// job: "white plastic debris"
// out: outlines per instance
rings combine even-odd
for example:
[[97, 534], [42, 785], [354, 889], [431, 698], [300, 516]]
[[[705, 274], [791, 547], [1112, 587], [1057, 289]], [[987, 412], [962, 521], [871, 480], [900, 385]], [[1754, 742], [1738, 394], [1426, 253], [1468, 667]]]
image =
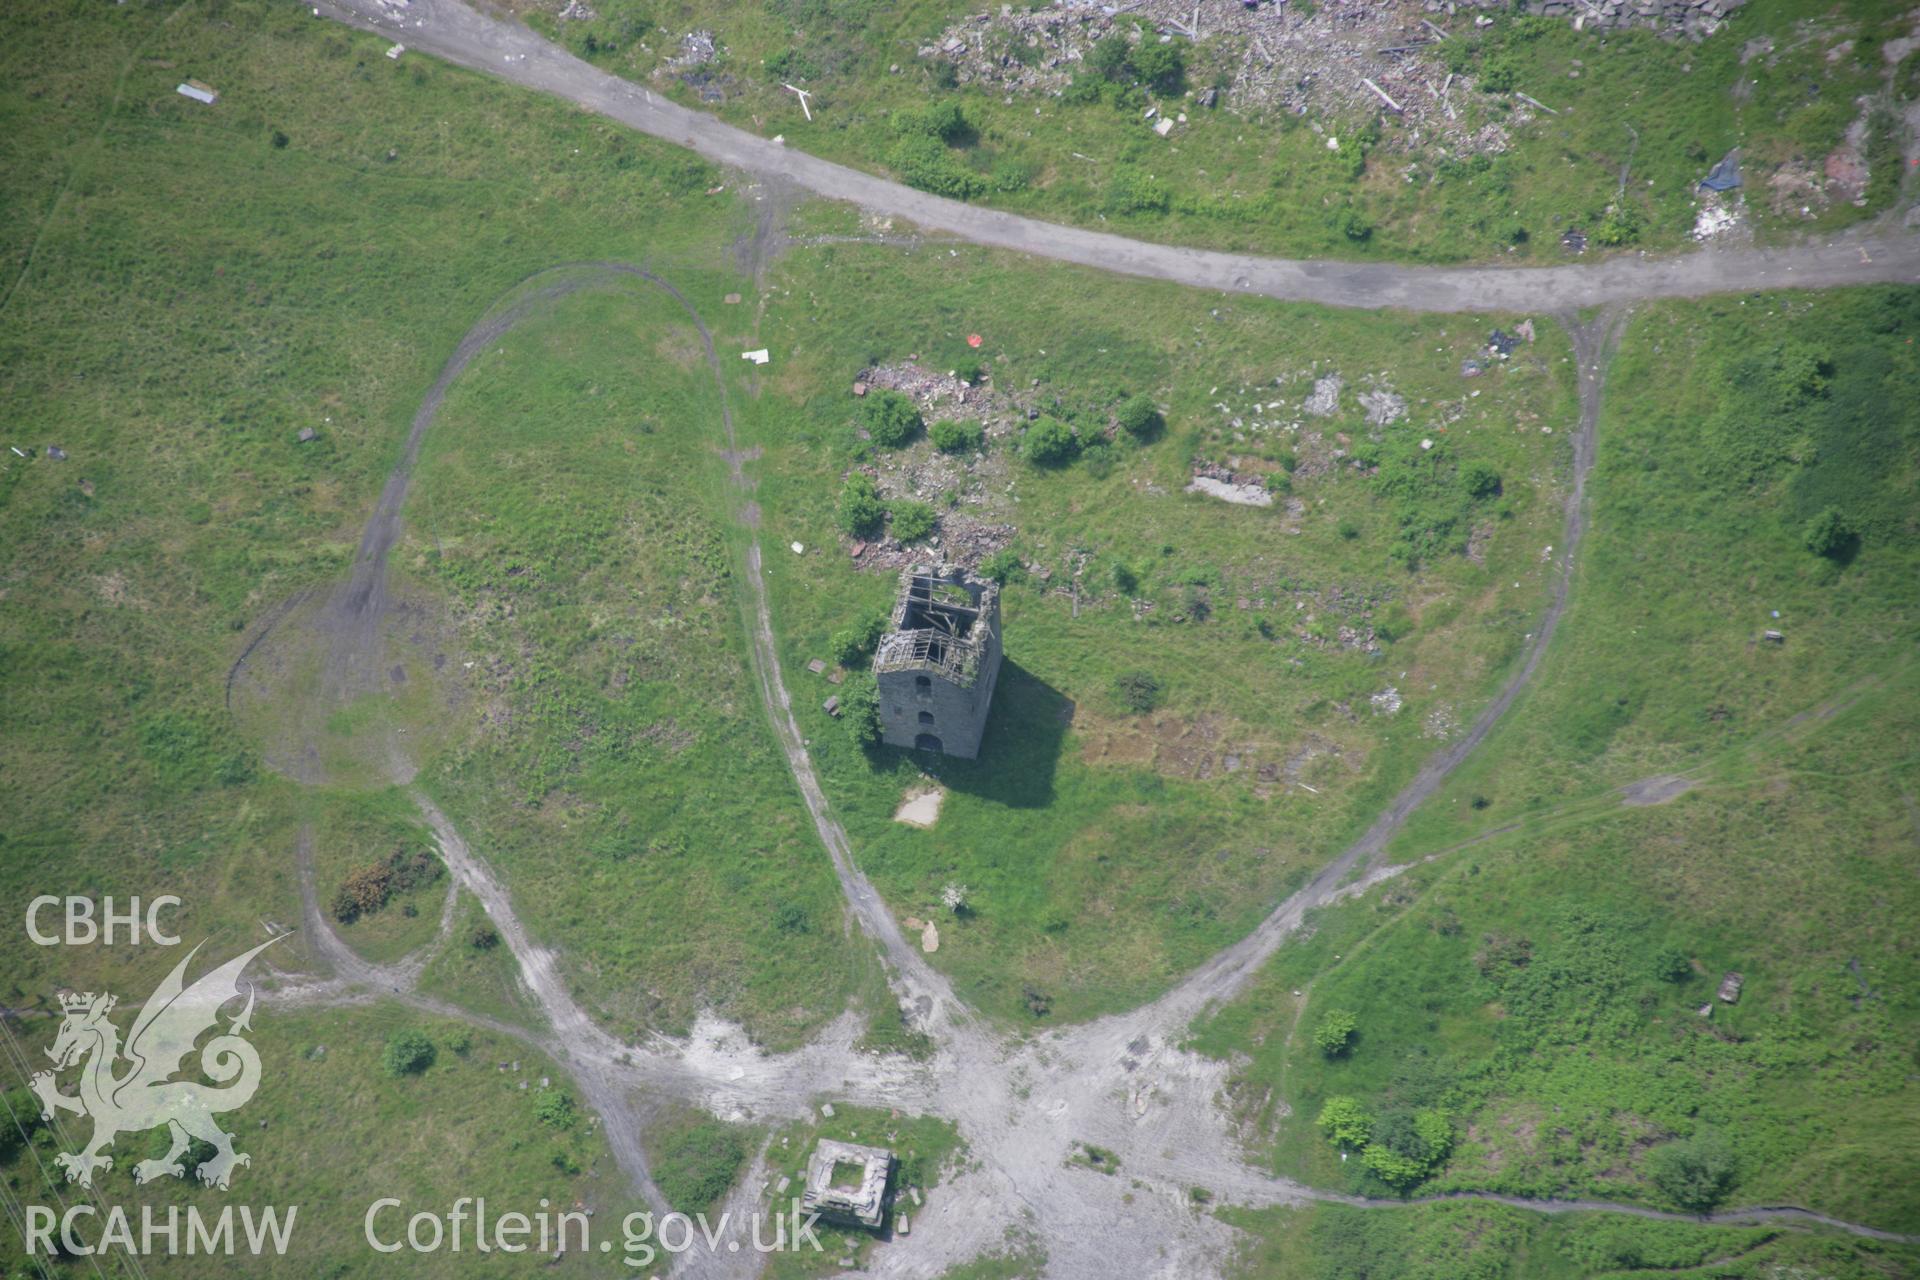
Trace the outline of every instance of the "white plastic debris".
[[800, 542], [796, 541], [789, 544], [794, 554], [799, 555], [804, 554], [804, 544]]
[[742, 358], [758, 365], [765, 365], [770, 361], [770, 355], [768, 349], [763, 348], [757, 350], [742, 352]]
[[395, 43], [386, 52], [387, 58], [397, 60], [405, 50], [405, 46], [400, 43]]

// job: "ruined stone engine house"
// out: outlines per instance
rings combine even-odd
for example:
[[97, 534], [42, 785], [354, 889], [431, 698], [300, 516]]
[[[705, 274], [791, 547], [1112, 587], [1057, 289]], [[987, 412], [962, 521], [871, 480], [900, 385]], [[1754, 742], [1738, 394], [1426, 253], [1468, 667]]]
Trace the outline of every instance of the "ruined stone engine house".
[[949, 566], [913, 566], [904, 572], [888, 632], [881, 638], [873, 665], [878, 687], [882, 739], [887, 745], [937, 752], [968, 759], [977, 757], [1002, 657], [998, 585]]

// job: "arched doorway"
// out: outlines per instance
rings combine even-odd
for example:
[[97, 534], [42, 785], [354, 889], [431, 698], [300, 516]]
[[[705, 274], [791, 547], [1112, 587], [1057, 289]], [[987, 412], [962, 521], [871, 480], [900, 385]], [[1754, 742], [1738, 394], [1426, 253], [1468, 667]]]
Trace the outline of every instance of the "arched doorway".
[[922, 733], [917, 735], [915, 741], [915, 749], [937, 752], [943, 752], [942, 741], [934, 735]]

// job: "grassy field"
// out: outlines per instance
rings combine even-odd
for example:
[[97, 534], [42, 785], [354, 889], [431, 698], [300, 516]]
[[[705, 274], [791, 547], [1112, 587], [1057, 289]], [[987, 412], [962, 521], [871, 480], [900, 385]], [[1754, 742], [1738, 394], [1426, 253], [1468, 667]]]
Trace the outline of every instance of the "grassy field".
[[[545, 1078], [564, 1088], [554, 1065], [519, 1042], [387, 1008], [320, 1012], [261, 1012], [253, 1039], [262, 1056], [262, 1086], [237, 1119], [236, 1149], [252, 1156], [252, 1164], [235, 1170], [230, 1194], [171, 1178], [137, 1187], [130, 1172], [135, 1159], [165, 1151], [158, 1135], [127, 1135], [115, 1149], [116, 1167], [95, 1177], [99, 1197], [138, 1216], [138, 1205], [196, 1207], [210, 1215], [229, 1202], [299, 1207], [286, 1258], [149, 1256], [141, 1264], [153, 1276], [254, 1276], [285, 1271], [313, 1276], [522, 1274], [525, 1265], [478, 1258], [470, 1247], [463, 1253], [377, 1255], [364, 1241], [362, 1220], [375, 1199], [395, 1196], [407, 1206], [377, 1220], [385, 1239], [405, 1230], [405, 1216], [422, 1209], [444, 1214], [459, 1196], [485, 1196], [498, 1214], [511, 1208], [535, 1214], [543, 1197], [559, 1209], [593, 1208], [599, 1225], [616, 1221], [634, 1206], [593, 1121], [581, 1114], [558, 1126], [536, 1113]], [[52, 1166], [52, 1156], [83, 1141], [91, 1122], [64, 1117], [67, 1140], [35, 1120], [37, 1108], [9, 1069], [7, 1103], [29, 1128], [28, 1142], [0, 1142], [1, 1173], [16, 1198], [57, 1207], [83, 1198]], [[380, 1065], [385, 1040], [402, 1029], [424, 1031], [435, 1048], [431, 1064], [420, 1073], [392, 1077]], [[0, 1247], [0, 1267], [7, 1276], [38, 1274], [23, 1261], [19, 1237], [9, 1228]], [[36, 1058], [50, 1021], [16, 1031]], [[84, 1264], [70, 1260], [53, 1274], [92, 1274]], [[562, 1271], [589, 1272], [576, 1252]], [[115, 1275], [122, 1263], [106, 1258], [104, 1272]]]
[[1223, 1215], [1251, 1234], [1235, 1274], [1251, 1277], [1284, 1276], [1312, 1280], [1616, 1280], [1652, 1275], [1722, 1277], [1819, 1275], [1834, 1280], [1889, 1280], [1910, 1274], [1917, 1260], [1912, 1248], [1766, 1228], [1702, 1227], [1687, 1223], [1648, 1222], [1619, 1215], [1581, 1214], [1550, 1218], [1501, 1205], [1434, 1205], [1382, 1214], [1326, 1204], [1302, 1210], [1228, 1211]]
[[[1594, 531], [1562, 637], [1514, 718], [1408, 826], [1390, 856], [1456, 851], [1322, 917], [1277, 956], [1252, 993], [1200, 1029], [1203, 1048], [1250, 1055], [1236, 1086], [1242, 1108], [1271, 1122], [1276, 1168], [1387, 1191], [1360, 1159], [1343, 1161], [1315, 1124], [1328, 1098], [1353, 1098], [1378, 1128], [1424, 1112], [1444, 1115], [1451, 1151], [1433, 1161], [1433, 1185], [1690, 1204], [1663, 1151], [1726, 1151], [1706, 1201], [1803, 1204], [1897, 1230], [1920, 1224], [1913, 1186], [1920, 1147], [1911, 1064], [1919, 977], [1903, 924], [1916, 907], [1911, 861], [1920, 675], [1912, 661], [1917, 533], [1905, 501], [1920, 454], [1920, 421], [1895, 389], [1913, 379], [1914, 293], [1894, 290], [1652, 308], [1634, 322], [1611, 381], [1594, 487]], [[1694, 789], [1659, 807], [1624, 807], [1614, 787], [1660, 774], [1684, 778]], [[1330, 1009], [1354, 1013], [1359, 1035], [1346, 1051], [1329, 1057], [1308, 1036]], [[1856, 533], [1826, 557], [1803, 545], [1807, 523], [1831, 506]], [[1721, 1004], [1713, 994], [1727, 971], [1745, 976], [1738, 1004]], [[1272, 1097], [1285, 1097], [1291, 1116], [1268, 1114]]]
[[[937, 956], [972, 1001], [1019, 1022], [1079, 1017], [1135, 1003], [1244, 930], [1330, 854], [1438, 742], [1461, 727], [1522, 642], [1548, 581], [1540, 550], [1558, 537], [1573, 413], [1566, 340], [1551, 324], [1480, 378], [1461, 377], [1462, 360], [1484, 355], [1486, 323], [1357, 315], [1212, 298], [963, 250], [902, 251], [835, 245], [796, 250], [770, 274], [757, 338], [776, 354], [743, 428], [763, 450], [762, 517], [771, 552], [767, 572], [800, 721], [864, 866], [902, 917], [929, 918], [950, 880], [971, 889], [971, 913], [942, 919]], [[805, 669], [850, 620], [888, 606], [905, 552], [877, 549], [854, 561], [833, 512], [843, 473], [868, 470], [891, 502], [916, 492], [936, 509], [941, 526], [910, 554], [976, 555], [1003, 541], [1026, 566], [1002, 595], [1007, 660], [978, 762], [859, 750], [819, 708], [835, 687]], [[929, 414], [987, 423], [979, 455], [940, 455], [925, 436], [897, 451], [860, 440], [849, 385], [865, 367], [943, 374], [970, 361], [991, 372], [962, 407], [950, 395]], [[1071, 467], [1037, 468], [1018, 454], [1028, 411], [1070, 420], [1087, 446]], [[1269, 485], [1274, 504], [1248, 508], [1181, 491], [1202, 460]], [[1164, 407], [1165, 429], [1145, 443], [1107, 438], [1116, 404], [1138, 392]], [[891, 821], [893, 809], [926, 772], [949, 790], [938, 825], [924, 832]], [[1137, 673], [1159, 682], [1157, 705], [1143, 714], [1121, 699], [1117, 680]], [[1304, 410], [1315, 386], [1338, 372], [1345, 384], [1327, 417]], [[1400, 396], [1406, 416], [1371, 425], [1361, 397]], [[1470, 500], [1461, 486], [1478, 465], [1497, 474], [1499, 494]], [[1390, 689], [1403, 703], [1394, 715], [1371, 702]]]
[[[697, 162], [566, 109], [421, 60], [388, 61], [381, 44], [275, 6], [235, 4], [164, 11], [41, 3], [8, 10], [9, 142], [65, 161], [9, 169], [0, 364], [17, 454], [0, 471], [0, 524], [11, 552], [0, 593], [8, 713], [5, 902], [45, 891], [183, 897], [177, 928], [230, 949], [268, 920], [297, 923], [296, 832], [311, 823], [323, 908], [355, 869], [423, 843], [409, 800], [345, 769], [334, 789], [299, 789], [272, 771], [288, 708], [224, 702], [228, 668], [282, 606], [304, 593], [311, 612], [344, 572], [361, 523], [420, 398], [464, 330], [519, 281], [559, 261], [646, 261], [680, 278], [703, 309], [739, 285], [723, 252], [742, 216]], [[833, 885], [766, 735], [744, 670], [711, 380], [684, 312], [655, 296], [573, 297], [469, 371], [428, 441], [394, 566], [420, 652], [409, 687], [329, 715], [326, 738], [341, 747], [409, 728], [430, 785], [483, 856], [498, 859], [535, 931], [576, 958], [582, 995], [615, 1026], [685, 1027], [698, 1003], [744, 1018], [756, 1034], [787, 1043], [843, 1004], [858, 975], [842, 950]], [[165, 957], [7, 943], [11, 1004], [43, 1002], [54, 986], [152, 983]], [[374, 959], [394, 958], [431, 937], [446, 887], [444, 876], [341, 928]], [[477, 999], [498, 1012], [515, 1000], [498, 956], [471, 955], [463, 943], [434, 964], [443, 991], [472, 977]], [[212, 109], [171, 92], [188, 73], [221, 87]]]
[[[1246, 38], [1228, 32], [1176, 43], [1187, 72], [1172, 92], [1105, 82], [1080, 64], [1074, 89], [1005, 94], [992, 84], [955, 84], [946, 56], [920, 57], [952, 26], [995, 5], [941, 0], [882, 6], [862, 0], [813, 0], [764, 6], [697, 0], [656, 5], [610, 0], [588, 21], [559, 21], [560, 0], [516, 0], [511, 5], [539, 30], [607, 69], [665, 90], [683, 102], [793, 145], [926, 187], [1049, 218], [1100, 225], [1153, 239], [1296, 254], [1436, 260], [1560, 258], [1560, 233], [1579, 226], [1603, 244], [1667, 249], [1685, 242], [1699, 212], [1695, 184], [1730, 147], [1743, 148], [1751, 223], [1766, 237], [1797, 229], [1829, 230], [1886, 209], [1901, 181], [1896, 111], [1915, 94], [1917, 59], [1892, 64], [1882, 49], [1908, 31], [1903, 6], [1883, 0], [1839, 6], [1803, 0], [1755, 0], [1704, 43], [1663, 39], [1648, 31], [1574, 32], [1569, 20], [1501, 16], [1484, 31], [1459, 18], [1449, 39], [1419, 53], [1429, 81], [1468, 76], [1449, 97], [1457, 118], [1421, 128], [1366, 101], [1361, 107], [1302, 117], [1280, 108], [1199, 107], [1194, 94], [1227, 85], [1248, 55]], [[1823, 166], [1859, 119], [1871, 177], [1860, 197], [1825, 188]], [[909, 154], [901, 136], [929, 105], [960, 108], [963, 120], [942, 146]], [[1308, 5], [1287, 10], [1287, 39], [1335, 39], [1346, 15]], [[718, 56], [701, 66], [677, 66], [683, 34], [711, 31]], [[1188, 117], [1170, 138], [1155, 137], [1141, 116], [1149, 105]], [[1053, 52], [1004, 35], [1008, 57], [1027, 63]], [[1505, 137], [1505, 149], [1434, 138], [1437, 131]], [[1416, 8], [1404, 20], [1409, 40], [1426, 40]], [[786, 82], [812, 91], [810, 122]], [[1531, 92], [1555, 113], [1532, 109], [1515, 93]]]

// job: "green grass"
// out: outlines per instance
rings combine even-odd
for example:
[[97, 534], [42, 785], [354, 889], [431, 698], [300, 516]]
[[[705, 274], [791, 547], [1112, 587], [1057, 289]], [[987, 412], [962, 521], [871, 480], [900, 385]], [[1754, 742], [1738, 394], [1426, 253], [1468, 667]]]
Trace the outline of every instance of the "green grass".
[[647, 1127], [646, 1140], [650, 1168], [656, 1183], [671, 1210], [692, 1216], [713, 1210], [723, 1201], [751, 1156], [760, 1135], [746, 1126], [732, 1124], [683, 1106], [651, 1119]]
[[[1461, 378], [1461, 360], [1482, 353], [1490, 323], [1359, 315], [1202, 296], [979, 252], [834, 246], [793, 252], [773, 269], [757, 336], [775, 360], [741, 427], [765, 450], [756, 497], [772, 549], [767, 574], [800, 724], [863, 866], [901, 917], [941, 917], [937, 954], [969, 1000], [1018, 1024], [1078, 1018], [1135, 1004], [1244, 931], [1354, 834], [1445, 734], [1463, 726], [1522, 644], [1549, 578], [1539, 552], [1559, 537], [1573, 408], [1565, 339], [1543, 319], [1537, 341], [1477, 379]], [[847, 469], [874, 468], [890, 498], [919, 486], [948, 525], [1008, 526], [1019, 560], [1042, 567], [1002, 593], [1007, 658], [978, 762], [857, 751], [820, 705], [834, 688], [805, 669], [849, 620], [889, 605], [895, 575], [852, 561], [832, 509]], [[940, 456], [925, 438], [901, 451], [873, 450], [858, 439], [849, 383], [868, 364], [898, 365], [914, 354], [933, 372], [983, 362], [992, 388], [955, 412], [989, 420], [985, 458]], [[1064, 416], [1089, 445], [1071, 466], [1039, 469], [1016, 456], [1027, 408]], [[1262, 510], [1182, 493], [1199, 457], [1291, 489]], [[1102, 441], [1115, 408], [1135, 391], [1164, 406], [1167, 429], [1147, 444]], [[936, 828], [911, 831], [890, 815], [925, 770], [950, 790]], [[1324, 420], [1300, 412], [1315, 380], [1337, 369], [1348, 380], [1338, 412]], [[1372, 429], [1356, 396], [1389, 387], [1407, 400], [1408, 416]], [[1115, 691], [1117, 677], [1137, 671], [1161, 683], [1158, 707], [1135, 714]], [[1478, 461], [1503, 477], [1497, 498], [1466, 499], [1461, 473]], [[938, 905], [949, 880], [970, 887], [973, 912], [953, 920]], [[1368, 699], [1394, 686], [1406, 702], [1397, 716], [1375, 715]]]
[[[1312, 1127], [1326, 1097], [1355, 1096], [1375, 1116], [1438, 1108], [1454, 1119], [1454, 1159], [1433, 1185], [1669, 1202], [1649, 1176], [1652, 1150], [1702, 1131], [1723, 1136], [1738, 1160], [1730, 1203], [1800, 1203], [1891, 1229], [1912, 1230], [1917, 1124], [1908, 1078], [1915, 975], [1900, 924], [1916, 907], [1908, 866], [1920, 691], [1911, 657], [1917, 540], [1902, 499], [1920, 455], [1920, 421], [1895, 389], [1911, 380], [1912, 291], [1869, 291], [1652, 308], [1631, 329], [1610, 381], [1593, 492], [1593, 532], [1559, 641], [1514, 717], [1412, 821], [1389, 854], [1398, 861], [1455, 849], [1354, 903], [1322, 913], [1243, 997], [1200, 1029], [1203, 1049], [1252, 1055], [1235, 1090], [1251, 1115], [1270, 1088], [1293, 1108], [1272, 1130], [1275, 1167], [1324, 1181], [1371, 1186]], [[1840, 562], [1811, 555], [1798, 538], [1807, 513], [1835, 503], [1862, 537]], [[1662, 773], [1684, 773], [1698, 788], [1660, 808], [1623, 808], [1610, 787]], [[1358, 1044], [1329, 1060], [1301, 1034], [1326, 1008], [1358, 1012]], [[1713, 990], [1730, 969], [1747, 978], [1739, 1005], [1718, 1005]], [[1691, 961], [1679, 982], [1658, 973], [1669, 949]], [[1822, 369], [1815, 390], [1780, 371]], [[1811, 365], [1792, 358], [1804, 343], [1819, 349]]]
[[[114, 1149], [115, 1167], [95, 1178], [102, 1200], [126, 1207], [138, 1229], [138, 1205], [194, 1207], [214, 1215], [227, 1203], [299, 1207], [285, 1261], [248, 1257], [144, 1257], [141, 1265], [154, 1276], [257, 1276], [271, 1269], [338, 1277], [394, 1274], [397, 1260], [372, 1252], [363, 1236], [363, 1217], [376, 1198], [399, 1197], [406, 1209], [385, 1211], [378, 1225], [389, 1240], [413, 1211], [445, 1213], [460, 1196], [485, 1196], [495, 1214], [511, 1208], [533, 1214], [543, 1196], [559, 1210], [583, 1203], [606, 1225], [634, 1206], [597, 1130], [581, 1119], [563, 1130], [543, 1123], [533, 1114], [540, 1078], [559, 1076], [557, 1068], [523, 1044], [389, 1007], [319, 1012], [258, 1012], [252, 1037], [263, 1061], [261, 1089], [242, 1111], [230, 1115], [237, 1149], [254, 1157], [251, 1165], [235, 1169], [229, 1193], [171, 1179], [136, 1187], [131, 1172], [136, 1159], [162, 1154], [164, 1143], [151, 1134], [126, 1134]], [[44, 1127], [33, 1129], [30, 1152], [8, 1144], [3, 1172], [20, 1200], [53, 1205], [73, 1202], [78, 1193], [61, 1179], [51, 1188], [41, 1180], [55, 1153], [83, 1142], [91, 1122], [64, 1116], [68, 1144]], [[422, 1029], [435, 1044], [435, 1062], [423, 1074], [392, 1079], [378, 1065], [384, 1039], [400, 1028]], [[405, 1275], [473, 1274], [471, 1247], [461, 1254], [398, 1255]], [[0, 1244], [0, 1266], [8, 1276], [36, 1274], [22, 1259], [20, 1238], [9, 1228]], [[33, 1057], [54, 1025], [45, 1019], [16, 1031]], [[53, 1274], [91, 1274], [79, 1263], [69, 1263]], [[519, 1071], [497, 1069], [500, 1061], [518, 1062]], [[109, 1259], [102, 1264], [110, 1274], [121, 1264]]]
[[1688, 1223], [1650, 1222], [1618, 1215], [1580, 1214], [1550, 1217], [1490, 1204], [1442, 1204], [1389, 1212], [1356, 1210], [1336, 1205], [1258, 1211], [1226, 1210], [1220, 1216], [1249, 1233], [1233, 1274], [1250, 1277], [1284, 1276], [1310, 1280], [1618, 1280], [1649, 1274], [1732, 1278], [1765, 1275], [1822, 1275], [1838, 1280], [1886, 1280], [1908, 1274], [1916, 1259], [1911, 1248], [1821, 1234], [1765, 1228], [1705, 1227]]
[[[1817, 176], [1827, 155], [1841, 146], [1862, 94], [1892, 104], [1898, 74], [1880, 55], [1885, 42], [1905, 32], [1901, 6], [1883, 1], [1839, 7], [1788, 0], [1758, 0], [1701, 43], [1640, 30], [1574, 32], [1569, 19], [1497, 18], [1488, 30], [1453, 20], [1452, 36], [1420, 57], [1434, 85], [1451, 72], [1532, 94], [1557, 115], [1460, 81], [1448, 97], [1458, 118], [1418, 126], [1368, 103], [1353, 113], [1298, 117], [1283, 109], [1238, 113], [1228, 89], [1221, 109], [1112, 84], [1096, 91], [1006, 95], [996, 86], [954, 86], [941, 73], [945, 57], [919, 58], [945, 28], [994, 5], [941, 0], [882, 6], [859, 0], [763, 5], [682, 0], [665, 8], [633, 9], [642, 34], [590, 60], [755, 132], [923, 187], [1053, 219], [1102, 226], [1153, 239], [1303, 255], [1449, 261], [1559, 259], [1561, 231], [1616, 226], [1630, 245], [1665, 249], [1685, 244], [1697, 212], [1695, 183], [1734, 145], [1744, 148], [1748, 204], [1764, 237], [1801, 227], [1824, 232], [1886, 209], [1901, 178], [1896, 146], [1870, 141], [1877, 174], [1865, 206], [1826, 196], [1775, 198], [1768, 180], [1782, 170]], [[1231, 81], [1249, 54], [1241, 37], [1220, 33], [1195, 45], [1183, 39], [1189, 94]], [[579, 52], [606, 23], [557, 23], [558, 0], [520, 1], [536, 28]], [[901, 138], [902, 121], [921, 119], [930, 105], [959, 108], [966, 123], [953, 146]], [[704, 27], [718, 37], [719, 58], [690, 72], [667, 67], [683, 33]], [[1502, 131], [1509, 147], [1480, 156], [1435, 134], [1438, 125], [1457, 132]], [[1285, 20], [1296, 41], [1328, 37], [1336, 16], [1301, 11]], [[1149, 103], [1189, 117], [1169, 139], [1153, 136], [1141, 118]], [[811, 122], [782, 83], [797, 83], [813, 92]], [[1742, 61], [1750, 41], [1772, 40], [1773, 52]]]
[[[681, 1028], [707, 1004], [786, 1044], [844, 1006], [856, 963], [843, 953], [834, 888], [746, 682], [713, 387], [683, 313], [657, 296], [575, 297], [471, 369], [427, 443], [394, 562], [408, 684], [299, 724], [299, 690], [318, 673], [318, 653], [294, 652], [279, 697], [223, 693], [229, 667], [285, 601], [312, 592], [276, 634], [295, 636], [348, 566], [361, 526], [421, 397], [463, 332], [521, 280], [559, 261], [647, 261], [683, 282], [703, 309], [737, 286], [723, 253], [742, 216], [695, 160], [555, 104], [422, 59], [386, 60], [383, 42], [256, 3], [113, 11], [51, 3], [9, 8], [5, 112], [15, 136], [68, 165], [9, 168], [7, 208], [52, 214], [4, 234], [39, 247], [0, 311], [0, 379], [20, 444], [68, 450], [0, 468], [0, 526], [11, 552], [0, 610], [8, 722], [4, 900], [20, 904], [49, 885], [92, 895], [179, 894], [185, 933], [232, 947], [263, 919], [298, 921], [295, 833], [313, 821], [322, 898], [378, 845], [415, 837], [407, 799], [373, 792], [367, 744], [404, 729], [432, 788], [484, 858], [497, 859], [534, 931], [569, 954], [583, 997], [617, 1026]], [[44, 1000], [54, 980], [117, 986], [158, 979], [161, 956], [55, 955], [9, 943], [10, 1002]], [[391, 959], [429, 938], [441, 899], [431, 892], [347, 928], [349, 943]], [[317, 728], [336, 787], [316, 794], [275, 775], [284, 746]], [[495, 1011], [513, 1002], [497, 955], [473, 983]], [[222, 102], [208, 109], [172, 93], [185, 73], [218, 85]], [[459, 986], [477, 958], [454, 951], [433, 975]], [[800, 903], [805, 929], [776, 932], [778, 906]]]

